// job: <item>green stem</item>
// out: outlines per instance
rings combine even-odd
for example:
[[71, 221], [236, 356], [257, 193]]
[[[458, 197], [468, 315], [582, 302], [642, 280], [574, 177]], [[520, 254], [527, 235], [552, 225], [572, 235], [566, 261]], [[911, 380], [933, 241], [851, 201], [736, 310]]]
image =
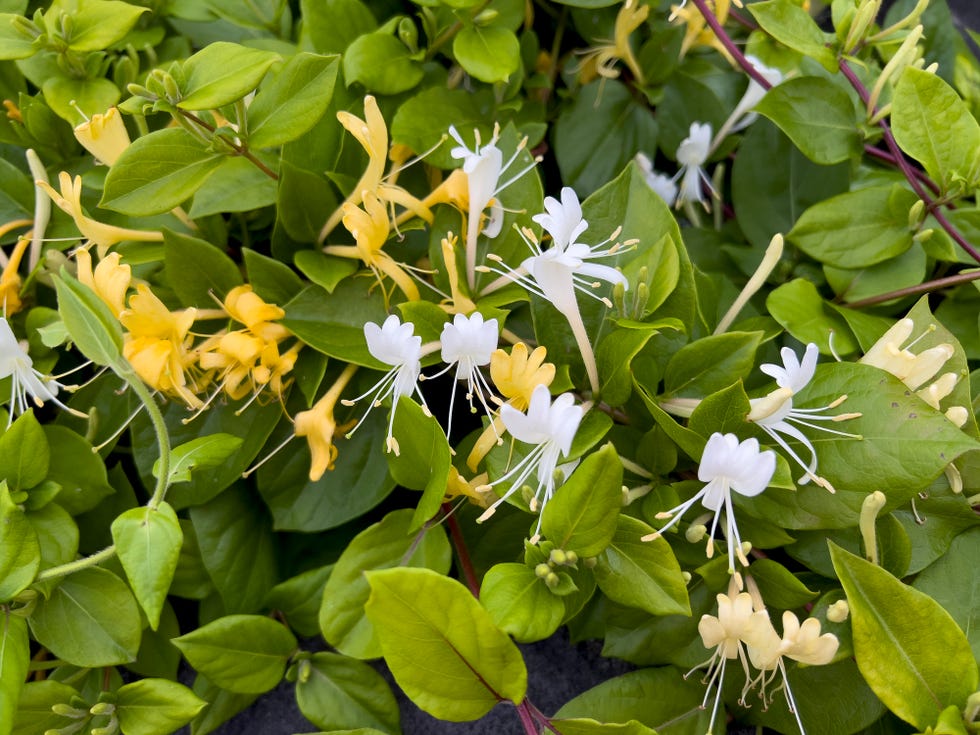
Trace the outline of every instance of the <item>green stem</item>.
[[[266, 175], [274, 180], [279, 180], [278, 174], [267, 166], [242, 144], [238, 144], [224, 135], [217, 136], [226, 144], [235, 151], [235, 154], [244, 157], [252, 163]], [[201, 127], [209, 132], [214, 133], [216, 128], [193, 114], [184, 110], [180, 109], [178, 111], [181, 116]]]
[[169, 484], [171, 453], [171, 446], [168, 430], [162, 414], [151, 393], [139, 377], [125, 370], [122, 375], [126, 380], [144, 405], [156, 435], [159, 449], [159, 463], [155, 487], [150, 500], [146, 506], [155, 511], [163, 501]]
[[[458, 20], [435, 38], [427, 50], [425, 56], [426, 61], [431, 60], [440, 48], [453, 38], [464, 26], [464, 22]], [[471, 12], [470, 19], [474, 18], [486, 8], [492, 0], [485, 0], [481, 4], [475, 7]]]
[[37, 575], [35, 582], [41, 582], [65, 576], [99, 564], [112, 558], [116, 552], [115, 546], [112, 545], [90, 556], [44, 570]]

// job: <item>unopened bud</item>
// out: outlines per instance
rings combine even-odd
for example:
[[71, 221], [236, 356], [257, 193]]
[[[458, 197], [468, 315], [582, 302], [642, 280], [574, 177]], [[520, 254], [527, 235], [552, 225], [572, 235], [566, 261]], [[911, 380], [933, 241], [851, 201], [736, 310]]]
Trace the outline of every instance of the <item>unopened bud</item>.
[[64, 703], [57, 703], [51, 706], [51, 710], [53, 713], [63, 717], [74, 719], [79, 719], [88, 716], [88, 711], [86, 710], [76, 708]]
[[859, 519], [859, 527], [865, 547], [865, 554], [867, 559], [877, 566], [879, 562], [875, 524], [877, 516], [887, 502], [886, 496], [880, 491], [876, 491], [867, 495], [862, 504]]
[[492, 8], [487, 8], [474, 17], [473, 20], [474, 25], [478, 27], [485, 26], [490, 24], [499, 17], [499, 11]]
[[962, 428], [966, 423], [969, 417], [969, 412], [964, 406], [951, 406], [945, 413], [946, 418], [959, 428]]
[[692, 524], [685, 530], [685, 537], [688, 542], [693, 543], [698, 543], [707, 535], [707, 526], [700, 524]]
[[553, 564], [560, 565], [564, 565], [567, 560], [567, 556], [564, 550], [560, 549], [553, 549], [550, 554], [550, 560]]
[[584, 566], [589, 569], [593, 569], [597, 564], [597, 559], [594, 557], [590, 557], [583, 560]]
[[849, 606], [846, 600], [841, 599], [829, 606], [826, 615], [828, 621], [835, 623], [841, 623], [848, 619], [849, 613]]
[[554, 589], [560, 584], [560, 580], [559, 576], [555, 573], [551, 571], [544, 579], [546, 584], [550, 589]]
[[920, 198], [912, 206], [909, 211], [908, 222], [908, 226], [911, 231], [917, 230], [923, 221], [923, 216], [925, 209], [925, 203]]
[[553, 573], [551, 566], [548, 564], [543, 562], [536, 565], [535, 570], [535, 575], [540, 578], [545, 579], [551, 574]]
[[856, 47], [863, 39], [871, 25], [877, 16], [881, 5], [881, 0], [865, 0], [855, 12], [850, 24], [843, 46], [845, 53], [848, 53]]
[[298, 683], [303, 684], [308, 682], [312, 674], [312, 665], [308, 659], [299, 661], [297, 679]]
[[690, 582], [692, 578], [692, 574], [688, 571], [682, 571], [682, 577], [684, 580], [685, 584], [691, 583]]
[[10, 19], [10, 24], [15, 32], [31, 40], [38, 38], [44, 32], [36, 24], [27, 18], [22, 16], [17, 15]]
[[934, 233], [934, 229], [931, 228], [922, 230], [914, 235], [913, 240], [918, 243], [922, 243], [928, 241], [932, 237]]
[[397, 27], [397, 34], [401, 42], [408, 48], [410, 52], [415, 53], [418, 49], [418, 31], [413, 21], [409, 18], [402, 18]]
[[567, 551], [565, 555], [566, 557], [566, 565], [573, 565], [577, 563], [579, 558], [575, 551]]
[[98, 702], [89, 709], [90, 713], [97, 716], [102, 715], [111, 715], [115, 710], [115, 704], [108, 702]]

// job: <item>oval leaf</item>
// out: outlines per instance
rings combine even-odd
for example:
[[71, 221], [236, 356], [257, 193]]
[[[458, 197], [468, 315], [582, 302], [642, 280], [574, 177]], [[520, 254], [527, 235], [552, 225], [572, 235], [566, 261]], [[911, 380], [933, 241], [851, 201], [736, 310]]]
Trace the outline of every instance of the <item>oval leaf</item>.
[[527, 672], [519, 650], [506, 634], [496, 627], [488, 613], [461, 583], [429, 570], [401, 568], [367, 573], [371, 594], [364, 611], [375, 627], [387, 662], [397, 683], [417, 706], [438, 718], [455, 722], [479, 719], [501, 701], [523, 702], [527, 686]]

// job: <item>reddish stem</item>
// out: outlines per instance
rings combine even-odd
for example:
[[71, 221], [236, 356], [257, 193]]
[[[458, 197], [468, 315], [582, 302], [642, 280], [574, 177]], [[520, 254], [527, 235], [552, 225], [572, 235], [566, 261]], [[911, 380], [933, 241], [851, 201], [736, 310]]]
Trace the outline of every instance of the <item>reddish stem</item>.
[[466, 584], [473, 596], [479, 599], [480, 583], [469, 555], [467, 546], [460, 527], [450, 504], [444, 503], [441, 508], [446, 520], [446, 524], [456, 553], [460, 571]]
[[886, 293], [877, 295], [845, 304], [849, 308], [860, 308], [886, 302], [897, 298], [929, 292], [970, 282], [980, 279], [980, 271], [972, 271], [945, 277]]

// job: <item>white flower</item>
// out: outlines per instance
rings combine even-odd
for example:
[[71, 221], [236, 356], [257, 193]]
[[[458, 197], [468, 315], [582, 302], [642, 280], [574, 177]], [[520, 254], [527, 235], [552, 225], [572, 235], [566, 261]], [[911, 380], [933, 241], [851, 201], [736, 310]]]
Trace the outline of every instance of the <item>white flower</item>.
[[54, 380], [46, 377], [33, 367], [33, 361], [14, 336], [6, 318], [0, 316], [0, 380], [11, 377], [11, 386], [8, 427], [12, 421], [15, 414], [24, 413], [32, 404], [39, 407], [49, 400], [65, 410], [72, 411], [55, 397], [60, 389], [64, 387]]
[[641, 152], [636, 154], [634, 160], [640, 169], [648, 186], [669, 206], [673, 206], [678, 193], [678, 187], [672, 178], [655, 170], [649, 157]]
[[[715, 136], [710, 147], [713, 152], [728, 134], [745, 128], [754, 122], [758, 115], [751, 110], [762, 100], [768, 90], [750, 76], [748, 87], [737, 105]], [[780, 84], [785, 78], [779, 69], [767, 66], [754, 57], [748, 56], [748, 60], [760, 75], [772, 86]]]
[[[547, 386], [539, 385], [533, 391], [528, 409], [526, 414], [507, 404], [501, 405], [500, 416], [503, 424], [513, 437], [525, 443], [535, 445], [528, 455], [498, 479], [477, 489], [485, 489], [509, 481], [511, 485], [507, 492], [478, 518], [478, 522], [483, 522], [493, 514], [498, 506], [525, 484], [533, 473], [537, 473], [537, 485], [531, 504], [532, 511], [542, 511], [555, 492], [555, 471], [558, 467], [560, 457], [567, 457], [584, 413], [583, 406], [574, 404], [574, 396], [570, 393], [563, 393], [552, 401]], [[541, 520], [540, 516], [532, 542], [536, 541], [540, 531]]]
[[[818, 464], [815, 449], [811, 441], [793, 424], [849, 438], [859, 438], [859, 436], [810, 423], [814, 421], [841, 421], [859, 417], [860, 413], [848, 413], [832, 415], [820, 415], [825, 411], [836, 408], [847, 398], [845, 394], [827, 406], [803, 409], [794, 407], [793, 396], [809, 384], [815, 372], [819, 351], [816, 344], [810, 343], [806, 348], [802, 362], [791, 348], [785, 346], [780, 353], [784, 365], [766, 364], [760, 365], [760, 370], [775, 379], [779, 388], [764, 397], [750, 400], [751, 411], [745, 419], [755, 423], [777, 442], [804, 471], [804, 476], [798, 481], [802, 486], [811, 480], [831, 492], [835, 492], [833, 485], [824, 478], [816, 474]], [[801, 443], [810, 453], [810, 461], [806, 462], [790, 448], [783, 434]]]
[[[477, 311], [468, 317], [461, 314], [456, 314], [452, 323], [445, 323], [440, 337], [442, 361], [448, 365], [445, 369], [427, 378], [434, 378], [456, 366], [455, 377], [457, 381], [467, 381], [467, 397], [472, 412], [477, 412], [472, 402], [475, 395], [489, 416], [492, 412], [487, 398], [492, 395], [492, 390], [479, 368], [490, 363], [491, 355], [497, 347], [498, 339], [498, 323], [496, 318], [485, 321], [483, 315]], [[450, 399], [449, 420], [447, 435], [451, 434], [451, 427], [455, 396], [455, 389]]]
[[618, 230], [608, 239], [597, 245], [592, 246], [576, 241], [588, 227], [587, 221], [582, 218], [581, 206], [573, 189], [566, 187], [562, 189], [560, 202], [552, 197], [545, 198], [546, 213], [536, 215], [533, 219], [552, 236], [553, 246], [545, 251], [529, 229], [521, 232], [533, 255], [524, 260], [519, 269], [511, 269], [496, 255], [487, 255], [488, 259], [501, 265], [505, 270], [484, 267], [519, 283], [532, 292], [552, 303], [568, 320], [583, 358], [593, 391], [598, 392], [598, 376], [590, 338], [586, 331], [575, 295], [576, 288], [609, 307], [611, 303], [608, 298], [598, 296], [593, 292], [604, 281], [629, 287], [625, 276], [613, 267], [587, 262], [592, 260], [617, 254], [621, 247], [619, 243], [604, 247], [619, 234]]
[[[497, 196], [512, 183], [520, 178], [534, 166], [536, 161], [502, 183], [500, 179], [514, 163], [526, 146], [526, 137], [519, 145], [509, 160], [504, 164], [501, 150], [496, 146], [499, 136], [499, 126], [495, 126], [491, 140], [481, 147], [479, 132], [474, 130], [476, 138], [473, 151], [469, 149], [454, 126], [450, 124], [449, 133], [458, 145], [451, 150], [451, 157], [463, 160], [462, 169], [467, 176], [468, 200], [466, 250], [467, 277], [470, 288], [475, 286], [476, 240], [481, 233], [492, 239], [499, 235], [503, 222], [504, 210]], [[489, 218], [483, 223], [483, 213], [490, 206]]]
[[425, 401], [418, 387], [418, 380], [421, 368], [421, 337], [414, 335], [414, 325], [410, 322], [402, 324], [397, 316], [391, 314], [380, 328], [376, 323], [365, 323], [364, 330], [368, 350], [373, 357], [383, 363], [392, 367], [373, 387], [355, 399], [341, 401], [345, 405], [351, 405], [368, 396], [372, 396], [371, 406], [355, 427], [347, 435], [348, 439], [367, 417], [373, 407], [379, 405], [386, 398], [391, 396], [392, 404], [386, 445], [387, 450], [399, 454], [398, 442], [392, 435], [394, 419], [399, 397], [417, 392], [424, 406]]
[[675, 202], [678, 207], [687, 202], [698, 202], [704, 204], [706, 201], [702, 184], [707, 184], [711, 190], [710, 180], [704, 170], [703, 165], [710, 154], [712, 134], [712, 129], [709, 123], [691, 123], [689, 136], [680, 143], [676, 153], [676, 160], [682, 166], [673, 179], [681, 178], [680, 190]]
[[740, 442], [734, 434], [723, 434], [716, 432], [709, 439], [703, 452], [697, 478], [707, 484], [690, 499], [670, 510], [656, 514], [658, 518], [674, 518], [658, 531], [643, 537], [643, 541], [652, 540], [679, 521], [682, 516], [699, 499], [704, 507], [714, 512], [708, 545], [708, 557], [713, 555], [713, 536], [723, 508], [726, 516], [726, 534], [730, 571], [735, 574], [734, 559], [737, 555], [741, 563], [747, 566], [748, 562], [741, 548], [741, 543], [734, 517], [732, 502], [732, 490], [746, 497], [756, 496], [766, 490], [775, 470], [776, 455], [772, 450], [760, 451], [758, 441], [753, 438]]

